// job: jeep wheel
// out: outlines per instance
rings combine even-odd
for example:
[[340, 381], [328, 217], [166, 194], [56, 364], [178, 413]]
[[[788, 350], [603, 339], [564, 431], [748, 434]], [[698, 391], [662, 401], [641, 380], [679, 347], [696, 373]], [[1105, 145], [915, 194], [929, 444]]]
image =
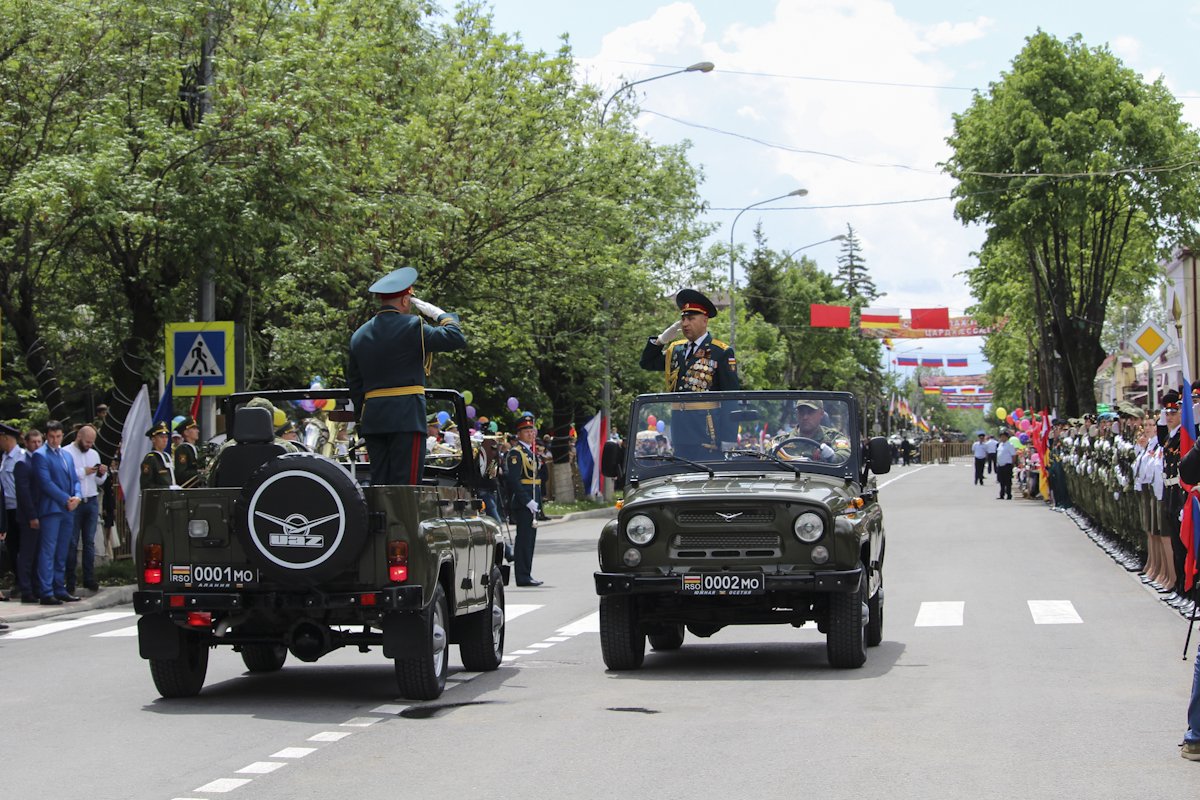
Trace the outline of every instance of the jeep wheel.
[[644, 660], [646, 637], [639, 627], [637, 608], [635, 598], [628, 595], [603, 596], [600, 601], [600, 631], [603, 661], [610, 670], [631, 670], [639, 668]]
[[869, 619], [866, 628], [866, 643], [868, 647], [875, 647], [880, 645], [883, 639], [884, 601], [884, 591], [881, 574], [880, 584], [877, 589], [876, 594], [868, 600]]
[[248, 644], [241, 646], [241, 657], [248, 671], [252, 673], [263, 673], [277, 671], [281, 669], [286, 660], [288, 652], [286, 646], [279, 644]]
[[160, 695], [165, 698], [176, 698], [193, 697], [199, 693], [204, 683], [209, 657], [209, 647], [197, 634], [182, 631], [180, 638], [180, 648], [179, 657], [171, 659], [150, 659], [149, 663], [153, 682]]
[[866, 582], [861, 576], [857, 590], [850, 592], [831, 594], [829, 598], [829, 628], [827, 636], [827, 656], [832, 667], [839, 668], [859, 668], [866, 662], [866, 624], [865, 613], [867, 599], [866, 594]]
[[457, 622], [463, 629], [459, 646], [460, 657], [465, 668], [470, 671], [492, 671], [497, 669], [502, 661], [506, 626], [503, 578], [499, 567], [492, 567], [489, 579], [489, 604], [484, 610], [467, 615]]
[[660, 627], [655, 631], [648, 634], [648, 640], [651, 647], [656, 651], [669, 651], [678, 649], [682, 646], [685, 636], [683, 624], [668, 624]]
[[416, 655], [395, 658], [395, 673], [401, 695], [412, 700], [436, 700], [444, 691], [448, 669], [448, 608], [445, 594], [440, 584], [435, 587], [432, 601], [421, 614], [423, 622], [423, 641]]

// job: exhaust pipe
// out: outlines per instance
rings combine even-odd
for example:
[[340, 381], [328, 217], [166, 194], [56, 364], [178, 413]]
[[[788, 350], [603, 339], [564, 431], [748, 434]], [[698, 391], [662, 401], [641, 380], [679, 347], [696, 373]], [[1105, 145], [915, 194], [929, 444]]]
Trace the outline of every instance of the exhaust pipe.
[[333, 649], [330, 632], [327, 627], [310, 621], [301, 621], [292, 627], [287, 639], [289, 651], [299, 660], [305, 662], [314, 662]]

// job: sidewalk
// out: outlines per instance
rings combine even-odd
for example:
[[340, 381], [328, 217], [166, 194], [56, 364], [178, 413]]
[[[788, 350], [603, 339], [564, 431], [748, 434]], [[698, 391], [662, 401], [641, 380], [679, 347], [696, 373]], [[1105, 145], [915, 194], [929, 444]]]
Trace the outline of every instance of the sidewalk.
[[14, 600], [7, 603], [0, 603], [0, 621], [11, 624], [20, 622], [35, 621], [71, 614], [76, 614], [131, 603], [133, 593], [136, 589], [135, 584], [115, 587], [102, 587], [99, 591], [84, 598], [79, 602], [54, 606], [26, 605]]
[[561, 516], [552, 517], [547, 521], [539, 522], [537, 527], [540, 528], [582, 519], [601, 518], [615, 518], [617, 514], [617, 509], [613, 506], [608, 507], [588, 510], [586, 511], [574, 512]]

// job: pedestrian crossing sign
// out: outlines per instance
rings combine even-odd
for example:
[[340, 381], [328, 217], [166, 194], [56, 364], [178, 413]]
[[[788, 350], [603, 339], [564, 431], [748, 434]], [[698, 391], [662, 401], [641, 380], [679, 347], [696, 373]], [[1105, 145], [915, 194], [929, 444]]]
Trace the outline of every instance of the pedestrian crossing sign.
[[166, 366], [173, 379], [173, 395], [195, 397], [198, 389], [203, 396], [226, 395], [235, 392], [235, 338], [233, 322], [186, 322], [166, 324]]

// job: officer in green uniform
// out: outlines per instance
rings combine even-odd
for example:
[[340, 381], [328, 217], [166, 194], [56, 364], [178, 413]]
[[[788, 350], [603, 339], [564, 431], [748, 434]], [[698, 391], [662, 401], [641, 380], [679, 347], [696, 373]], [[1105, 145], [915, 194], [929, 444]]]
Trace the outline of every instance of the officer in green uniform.
[[830, 463], [843, 463], [849, 459], [851, 451], [850, 440], [846, 434], [834, 428], [821, 425], [825, 410], [823, 402], [819, 399], [803, 398], [796, 402], [797, 422], [796, 428], [786, 435], [785, 439], [801, 437], [812, 441], [789, 444], [784, 448], [783, 454], [800, 455], [805, 458]]
[[[714, 339], [708, 331], [708, 320], [718, 315], [715, 306], [704, 294], [692, 289], [683, 289], [675, 297], [681, 318], [657, 336], [648, 340], [640, 359], [642, 369], [663, 371], [666, 392], [734, 391], [739, 388], [734, 351], [724, 342]], [[736, 428], [715, 402], [696, 401], [673, 404], [670, 424], [672, 445], [677, 456], [693, 459], [717, 458], [723, 443], [736, 441]], [[681, 330], [684, 338], [675, 338]]]
[[185, 416], [175, 427], [175, 431], [184, 438], [174, 449], [172, 455], [174, 463], [175, 476], [180, 486], [187, 488], [194, 485], [203, 465], [196, 443], [199, 437], [199, 430], [196, 421], [190, 416]]
[[166, 422], [160, 422], [153, 426], [146, 435], [151, 438], [152, 449], [145, 457], [141, 465], [140, 486], [142, 490], [157, 488], [169, 488], [175, 484], [172, 459], [167, 447], [170, 437], [170, 431]]
[[510, 515], [515, 521], [517, 529], [515, 547], [516, 582], [518, 586], [538, 586], [543, 583], [533, 578], [531, 572], [536, 536], [534, 521], [539, 507], [539, 483], [537, 474], [536, 441], [536, 429], [533, 417], [525, 416], [517, 423], [517, 441], [505, 457], [506, 481], [511, 494]]
[[[379, 296], [382, 306], [372, 319], [362, 325], [351, 337], [346, 373], [348, 385], [369, 456], [372, 484], [420, 484], [424, 468], [426, 422], [425, 379], [429, 372], [433, 353], [462, 349], [466, 343], [458, 317], [413, 296], [412, 287], [417, 278], [416, 269], [405, 267], [392, 272], [371, 286], [369, 290]], [[430, 325], [410, 313], [413, 309], [435, 324]]]

